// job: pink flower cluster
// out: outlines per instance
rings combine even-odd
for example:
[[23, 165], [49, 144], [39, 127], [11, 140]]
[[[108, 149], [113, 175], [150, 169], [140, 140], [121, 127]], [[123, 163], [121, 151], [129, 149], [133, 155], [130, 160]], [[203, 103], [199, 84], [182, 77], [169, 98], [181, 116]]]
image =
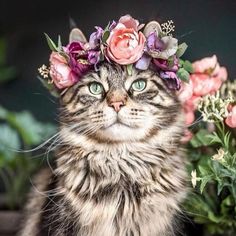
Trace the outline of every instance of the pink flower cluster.
[[106, 46], [103, 52], [100, 47], [103, 42], [102, 41], [104, 30], [100, 27], [95, 27], [97, 31], [91, 34], [89, 42], [84, 43], [80, 42], [72, 42], [65, 47], [63, 47], [63, 52], [52, 52], [50, 59], [50, 76], [58, 89], [62, 89], [71, 86], [81, 78], [82, 74], [89, 70], [91, 66], [95, 65], [99, 62], [102, 52], [104, 54], [108, 61], [110, 60], [122, 65], [126, 65], [131, 64], [139, 60], [142, 56], [146, 39], [143, 33], [139, 31], [140, 27], [139, 22], [128, 15], [119, 18], [118, 23], [113, 22], [109, 28], [109, 36], [105, 43]]
[[185, 114], [186, 119], [185, 121], [186, 125], [190, 125], [195, 119], [194, 112], [196, 110], [199, 99], [203, 96], [210, 94], [214, 94], [220, 88], [222, 84], [227, 78], [227, 71], [225, 67], [220, 67], [220, 66], [215, 55], [214, 56], [205, 58], [201, 60], [197, 61], [192, 64], [194, 73], [190, 75], [190, 79], [189, 83], [184, 83], [179, 93], [179, 100], [182, 102]]
[[[194, 72], [190, 76], [189, 83], [184, 83], [181, 88], [178, 95], [180, 101], [181, 101], [185, 115], [185, 123], [187, 126], [192, 124], [195, 118], [194, 112], [197, 108], [198, 103], [200, 98], [208, 94], [214, 94], [218, 90], [219, 90], [222, 84], [227, 78], [227, 71], [225, 67], [221, 67], [218, 62], [215, 54], [214, 56], [201, 59], [201, 60], [197, 61], [192, 64]], [[190, 131], [186, 131], [185, 140], [186, 141], [190, 140], [192, 135], [191, 135]]]

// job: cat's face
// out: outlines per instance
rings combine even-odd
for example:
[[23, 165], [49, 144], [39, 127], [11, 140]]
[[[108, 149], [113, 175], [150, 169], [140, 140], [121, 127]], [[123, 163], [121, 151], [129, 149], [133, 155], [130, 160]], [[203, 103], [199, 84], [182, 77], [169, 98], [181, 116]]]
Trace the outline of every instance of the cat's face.
[[97, 72], [92, 71], [85, 75], [77, 84], [70, 88], [62, 95], [61, 100], [62, 107], [61, 120], [62, 125], [73, 132], [73, 135], [84, 135], [94, 139], [100, 142], [109, 142], [132, 141], [144, 140], [150, 136], [154, 135], [159, 131], [165, 129], [170, 126], [175, 122], [177, 116], [180, 111], [180, 105], [174, 93], [168, 90], [164, 83], [155, 73], [150, 70], [144, 71], [138, 71], [133, 69], [132, 75], [128, 75], [126, 71], [120, 66], [116, 66], [108, 64], [102, 64]]

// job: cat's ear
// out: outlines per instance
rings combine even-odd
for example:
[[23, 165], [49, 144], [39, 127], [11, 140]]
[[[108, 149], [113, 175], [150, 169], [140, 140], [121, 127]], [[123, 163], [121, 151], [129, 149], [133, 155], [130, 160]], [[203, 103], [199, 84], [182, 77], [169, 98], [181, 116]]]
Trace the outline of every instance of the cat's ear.
[[87, 41], [86, 37], [85, 36], [82, 31], [78, 28], [75, 28], [71, 30], [69, 37], [69, 41], [70, 43], [73, 42], [79, 42], [86, 43]]
[[151, 34], [149, 33], [155, 32], [160, 33], [162, 31], [161, 28], [160, 24], [156, 21], [149, 21], [151, 22], [147, 23], [143, 31], [144, 35], [147, 37]]

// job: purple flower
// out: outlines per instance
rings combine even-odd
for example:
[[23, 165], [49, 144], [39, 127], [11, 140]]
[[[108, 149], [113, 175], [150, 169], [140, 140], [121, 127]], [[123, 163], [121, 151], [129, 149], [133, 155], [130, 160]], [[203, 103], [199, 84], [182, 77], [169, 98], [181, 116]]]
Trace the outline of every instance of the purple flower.
[[99, 62], [100, 58], [100, 54], [101, 52], [99, 51], [92, 50], [88, 51], [88, 59], [89, 63], [95, 65]]
[[149, 55], [145, 54], [143, 54], [141, 58], [136, 62], [135, 67], [140, 70], [144, 70], [148, 69], [150, 63], [152, 59]]
[[171, 57], [174, 56], [178, 48], [178, 40], [170, 36], [165, 36], [161, 38], [158, 36], [157, 32], [152, 32], [147, 38], [146, 52], [152, 57], [155, 58], [164, 59], [162, 60], [167, 60]]
[[178, 69], [179, 61], [177, 57], [175, 55], [173, 58], [173, 61], [166, 60], [158, 58], [155, 58], [153, 61], [156, 66], [162, 70], [167, 71], [171, 71], [176, 72]]
[[163, 41], [158, 37], [156, 32], [152, 32], [147, 38], [147, 51], [163, 51], [165, 49], [165, 45]]
[[77, 42], [71, 42], [73, 43], [69, 43], [64, 49], [67, 54], [76, 54], [84, 50], [83, 45], [83, 43]]
[[110, 24], [109, 27], [109, 31], [111, 31], [116, 27], [117, 23], [113, 20]]
[[164, 80], [167, 85], [168, 88], [172, 90], [179, 90], [181, 87], [181, 82], [179, 78], [177, 76], [175, 72], [169, 71], [161, 71], [160, 73], [160, 77]]
[[91, 49], [93, 49], [99, 46], [100, 44], [101, 39], [104, 31], [101, 27], [97, 26], [95, 27], [96, 29], [96, 31], [91, 34], [89, 40], [89, 45]]
[[78, 76], [79, 78], [88, 71], [91, 67], [90, 62], [89, 64], [88, 60], [80, 58], [77, 59], [71, 56], [70, 57], [69, 65], [73, 72], [75, 72]]
[[71, 69], [74, 73], [76, 73], [79, 78], [91, 68], [91, 65], [88, 60], [88, 53], [84, 48], [84, 44], [79, 42], [73, 42], [69, 44], [68, 44], [66, 48], [64, 48], [64, 50], [68, 57], [68, 63]]

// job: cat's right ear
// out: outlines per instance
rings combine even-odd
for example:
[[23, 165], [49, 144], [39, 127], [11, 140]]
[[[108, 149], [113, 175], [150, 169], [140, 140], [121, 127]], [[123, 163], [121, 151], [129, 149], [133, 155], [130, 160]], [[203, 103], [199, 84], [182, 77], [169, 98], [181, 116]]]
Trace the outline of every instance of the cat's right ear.
[[79, 42], [86, 43], [87, 41], [86, 37], [85, 36], [82, 31], [78, 28], [75, 28], [71, 30], [69, 37], [69, 41], [70, 43], [73, 42]]

